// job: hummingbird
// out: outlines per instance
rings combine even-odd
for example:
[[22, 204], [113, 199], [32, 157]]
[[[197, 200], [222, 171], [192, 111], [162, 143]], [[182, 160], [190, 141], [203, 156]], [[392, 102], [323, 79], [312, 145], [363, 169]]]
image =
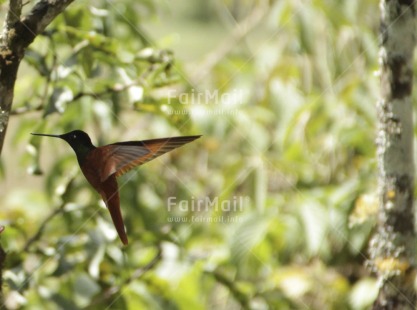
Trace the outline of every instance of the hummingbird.
[[172, 137], [138, 141], [133, 141], [119, 142], [98, 147], [93, 145], [88, 134], [80, 130], [73, 131], [59, 135], [32, 133], [32, 135], [53, 137], [63, 139], [71, 146], [75, 153], [82, 172], [87, 180], [92, 186], [101, 196], [109, 211], [114, 225], [119, 236], [124, 245], [128, 245], [128, 240], [121, 212], [118, 186], [116, 178], [124, 174], [134, 168], [152, 160], [159, 156], [183, 145], [191, 142], [201, 137], [201, 135]]

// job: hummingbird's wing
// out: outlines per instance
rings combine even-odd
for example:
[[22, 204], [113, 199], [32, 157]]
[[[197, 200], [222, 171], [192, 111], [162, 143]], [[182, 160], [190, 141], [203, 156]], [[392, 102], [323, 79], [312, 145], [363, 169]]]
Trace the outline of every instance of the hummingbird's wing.
[[115, 174], [117, 178], [135, 167], [143, 164], [155, 158], [196, 139], [202, 136], [184, 136], [182, 137], [176, 137], [164, 138], [140, 141], [132, 141], [116, 143], [100, 147], [105, 155], [104, 160], [104, 168], [101, 173], [101, 181], [106, 180], [110, 175]]

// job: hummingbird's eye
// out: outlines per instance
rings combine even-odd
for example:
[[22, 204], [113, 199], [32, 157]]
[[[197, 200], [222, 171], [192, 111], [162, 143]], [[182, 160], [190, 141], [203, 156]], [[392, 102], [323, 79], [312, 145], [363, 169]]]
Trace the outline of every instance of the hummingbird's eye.
[[76, 134], [74, 134], [73, 137], [73, 139], [76, 139]]

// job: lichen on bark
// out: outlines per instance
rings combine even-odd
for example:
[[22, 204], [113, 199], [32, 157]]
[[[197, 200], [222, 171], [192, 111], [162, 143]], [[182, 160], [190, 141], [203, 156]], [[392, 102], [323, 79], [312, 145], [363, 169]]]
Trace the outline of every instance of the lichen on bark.
[[414, 191], [413, 116], [412, 93], [413, 79], [413, 57], [416, 34], [415, 33], [415, 5], [413, 1], [387, 0], [380, 0], [381, 14], [380, 41], [380, 82], [381, 88], [380, 99], [377, 105], [378, 126], [377, 143], [377, 153], [379, 172], [379, 202], [378, 225], [377, 231], [370, 243], [371, 267], [377, 273], [380, 286], [379, 294], [374, 304], [374, 309], [414, 309], [416, 302], [416, 294], [414, 289], [416, 248], [415, 243], [415, 227], [413, 195]]

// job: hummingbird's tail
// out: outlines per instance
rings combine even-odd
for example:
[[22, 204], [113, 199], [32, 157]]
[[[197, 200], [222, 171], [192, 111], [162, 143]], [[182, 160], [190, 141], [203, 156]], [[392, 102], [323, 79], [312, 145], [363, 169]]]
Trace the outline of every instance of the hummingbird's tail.
[[113, 223], [120, 238], [124, 245], [128, 245], [128, 239], [126, 234], [123, 220], [120, 207], [120, 202], [117, 181], [115, 175], [111, 175], [106, 181], [102, 183], [102, 189], [100, 193], [110, 213]]

